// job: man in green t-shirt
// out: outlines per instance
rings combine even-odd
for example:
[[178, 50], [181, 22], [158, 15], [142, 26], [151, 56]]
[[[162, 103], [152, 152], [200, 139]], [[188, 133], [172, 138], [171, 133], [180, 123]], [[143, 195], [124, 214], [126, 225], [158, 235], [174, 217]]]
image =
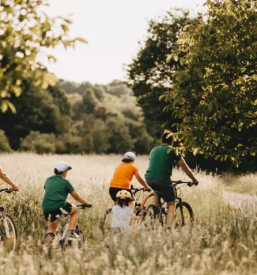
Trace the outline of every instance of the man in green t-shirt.
[[[146, 172], [145, 177], [147, 184], [155, 191], [159, 192], [164, 200], [168, 204], [167, 221], [167, 227], [171, 226], [174, 220], [175, 216], [175, 196], [174, 187], [170, 183], [170, 179], [172, 175], [172, 169], [176, 161], [192, 181], [193, 184], [197, 185], [198, 183], [191, 170], [186, 163], [181, 154], [178, 154], [173, 146], [173, 136], [171, 131], [165, 130], [162, 136], [161, 145], [154, 148], [152, 150], [149, 157], [149, 166]], [[155, 204], [159, 203], [158, 202], [158, 198], [156, 194], [155, 199]]]
[[88, 207], [92, 207], [92, 203], [88, 202], [79, 196], [70, 183], [66, 178], [68, 170], [73, 169], [63, 161], [59, 161], [55, 164], [54, 171], [55, 175], [48, 178], [46, 181], [44, 186], [45, 192], [42, 205], [43, 211], [46, 221], [49, 221], [48, 227], [48, 231], [55, 234], [57, 229], [57, 223], [58, 219], [62, 214], [69, 215], [69, 231], [68, 240], [74, 240], [76, 237], [75, 230], [78, 218], [78, 208], [74, 205], [72, 205], [66, 201], [68, 194], [69, 194], [78, 202], [84, 204]]

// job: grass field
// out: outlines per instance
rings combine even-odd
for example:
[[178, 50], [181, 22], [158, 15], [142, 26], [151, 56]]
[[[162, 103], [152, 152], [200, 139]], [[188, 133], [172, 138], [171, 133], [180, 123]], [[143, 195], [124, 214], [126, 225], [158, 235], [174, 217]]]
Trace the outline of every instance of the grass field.
[[[0, 257], [0, 274], [12, 275], [43, 274], [47, 275], [56, 274], [102, 274], [106, 275], [131, 274], [187, 274], [191, 275], [242, 274], [257, 274], [257, 232], [256, 209], [252, 208], [236, 210], [229, 207], [223, 200], [222, 193], [225, 181], [227, 187], [235, 184], [235, 179], [239, 182], [248, 182], [247, 176], [239, 178], [228, 177], [223, 179], [219, 177], [200, 173], [196, 174], [201, 184], [197, 187], [183, 187], [182, 196], [184, 200], [191, 204], [195, 214], [195, 225], [191, 228], [184, 228], [166, 233], [162, 227], [152, 231], [148, 231], [144, 228], [131, 228], [122, 236], [116, 236], [103, 242], [98, 228], [100, 218], [106, 208], [112, 205], [108, 192], [108, 185], [115, 167], [119, 162], [122, 156], [41, 156], [30, 154], [13, 154], [11, 155], [0, 155], [0, 165], [20, 187], [20, 192], [16, 194], [1, 194], [1, 203], [15, 219], [17, 225], [19, 237], [19, 247], [17, 252], [11, 260], [7, 260]], [[77, 192], [93, 203], [93, 208], [80, 212], [80, 223], [85, 236], [85, 244], [86, 248], [95, 247], [95, 250], [70, 250], [61, 255], [57, 254], [53, 259], [49, 260], [39, 252], [39, 241], [46, 228], [41, 209], [44, 182], [47, 177], [52, 175], [54, 162], [61, 159], [66, 161], [74, 168], [68, 173], [68, 178], [75, 188]], [[137, 158], [136, 163], [143, 176], [148, 164], [146, 155]], [[188, 179], [185, 175], [179, 170], [175, 170], [173, 179]], [[257, 178], [256, 176], [249, 176], [254, 184]]]

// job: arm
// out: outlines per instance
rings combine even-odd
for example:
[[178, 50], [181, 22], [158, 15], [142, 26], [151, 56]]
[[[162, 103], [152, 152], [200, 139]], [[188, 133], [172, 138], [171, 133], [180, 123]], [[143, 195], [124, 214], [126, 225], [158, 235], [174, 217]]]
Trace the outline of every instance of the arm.
[[15, 185], [15, 184], [4, 171], [0, 168], [0, 177], [1, 179], [12, 187], [11, 190], [12, 191], [16, 191], [20, 190], [17, 188], [19, 187]]
[[74, 190], [71, 194], [72, 197], [78, 202], [84, 204], [89, 207], [90, 207], [93, 205], [89, 202], [88, 202], [79, 196], [77, 192], [75, 191]]
[[197, 185], [198, 183], [198, 181], [194, 176], [191, 170], [187, 164], [186, 163], [184, 159], [183, 158], [179, 160], [178, 163], [183, 170], [192, 181], [193, 183]]
[[144, 187], [145, 191], [147, 190], [151, 190], [151, 189], [147, 184], [143, 178], [141, 176], [138, 170], [135, 174], [135, 176], [139, 183]]

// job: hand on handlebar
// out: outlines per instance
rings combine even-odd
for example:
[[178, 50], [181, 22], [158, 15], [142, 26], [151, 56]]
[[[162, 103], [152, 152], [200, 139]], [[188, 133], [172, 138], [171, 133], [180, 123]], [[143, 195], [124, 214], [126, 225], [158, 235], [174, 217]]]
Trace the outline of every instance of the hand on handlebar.
[[151, 192], [153, 190], [149, 187], [144, 187], [144, 192]]
[[85, 204], [86, 207], [91, 208], [93, 206], [92, 203], [88, 202], [89, 203]]
[[197, 186], [199, 182], [196, 180], [193, 181], [187, 185], [191, 187], [194, 185], [196, 185]]
[[18, 186], [14, 185], [16, 186], [13, 186], [9, 188], [8, 188], [10, 192], [16, 191], [20, 191], [19, 190]]

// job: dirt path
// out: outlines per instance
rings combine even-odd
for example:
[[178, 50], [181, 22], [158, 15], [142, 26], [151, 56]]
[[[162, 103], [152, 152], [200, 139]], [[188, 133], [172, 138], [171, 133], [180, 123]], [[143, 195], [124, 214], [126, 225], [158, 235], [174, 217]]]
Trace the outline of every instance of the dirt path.
[[233, 207], [238, 209], [242, 207], [248, 206], [252, 206], [257, 207], [257, 196], [253, 196], [248, 194], [244, 194], [228, 191], [223, 191], [222, 194], [226, 202]]

